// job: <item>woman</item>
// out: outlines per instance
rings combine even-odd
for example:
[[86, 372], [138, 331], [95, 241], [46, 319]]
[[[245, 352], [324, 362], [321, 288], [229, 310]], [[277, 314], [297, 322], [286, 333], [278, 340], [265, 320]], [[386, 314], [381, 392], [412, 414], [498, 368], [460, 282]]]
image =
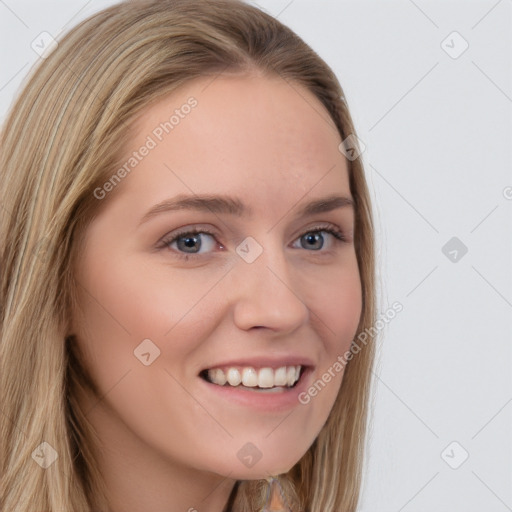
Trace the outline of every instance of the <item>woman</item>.
[[354, 127], [339, 84], [329, 67], [289, 29], [256, 8], [234, 0], [197, 1], [126, 1], [96, 14], [69, 32], [34, 72], [4, 124], [1, 142], [2, 231], [1, 415], [2, 511], [230, 511], [283, 510], [319, 512], [355, 511], [359, 497], [374, 348], [371, 341], [352, 353], [356, 338], [370, 328], [374, 319], [374, 265], [371, 209]]

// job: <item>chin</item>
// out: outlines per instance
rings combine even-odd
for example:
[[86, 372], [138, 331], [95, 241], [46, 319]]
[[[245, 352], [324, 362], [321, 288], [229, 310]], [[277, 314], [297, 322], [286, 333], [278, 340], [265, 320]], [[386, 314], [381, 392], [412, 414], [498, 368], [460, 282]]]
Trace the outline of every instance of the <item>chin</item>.
[[265, 458], [263, 454], [259, 460], [257, 453], [252, 460], [248, 458], [244, 461], [243, 453], [239, 458], [228, 460], [224, 457], [213, 464], [212, 470], [216, 473], [226, 477], [238, 480], [253, 480], [264, 479], [270, 476], [275, 476], [289, 472], [300, 460], [304, 453], [282, 454], [275, 454], [271, 457]]

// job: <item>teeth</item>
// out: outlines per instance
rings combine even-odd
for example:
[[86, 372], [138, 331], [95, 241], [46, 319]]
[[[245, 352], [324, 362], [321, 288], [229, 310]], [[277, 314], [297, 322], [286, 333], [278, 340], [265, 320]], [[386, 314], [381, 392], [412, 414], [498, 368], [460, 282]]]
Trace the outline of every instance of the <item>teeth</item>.
[[254, 368], [244, 368], [242, 374], [242, 382], [244, 386], [249, 387], [256, 387], [258, 384], [258, 376]]
[[[227, 373], [227, 382], [232, 386], [238, 386], [242, 380], [242, 378], [238, 369], [234, 368], [230, 368]], [[216, 384], [223, 385], [221, 382], [222, 379], [218, 380], [213, 380], [212, 378], [212, 382]], [[217, 370], [220, 371], [224, 376], [224, 372], [221, 370]]]
[[214, 370], [209, 370], [208, 375], [210, 379], [213, 383], [214, 382], [218, 383], [220, 385], [224, 385], [227, 381], [226, 377], [224, 373], [221, 369], [212, 369]]
[[275, 369], [267, 367], [262, 368], [258, 371], [252, 367], [245, 367], [240, 369], [232, 367], [225, 370], [218, 368], [208, 369], [208, 378], [210, 382], [222, 386], [227, 384], [233, 387], [239, 386], [241, 384], [246, 387], [256, 387], [266, 389], [276, 387], [291, 387], [298, 381], [300, 376], [301, 366], [285, 366]]
[[286, 367], [279, 367], [274, 373], [274, 385], [279, 386], [286, 386], [287, 384], [287, 371]]
[[287, 368], [287, 385], [290, 386], [295, 382], [296, 376], [296, 370], [294, 366], [292, 366]]
[[274, 373], [272, 369], [270, 368], [263, 368], [259, 371], [258, 378], [258, 386], [261, 388], [270, 388], [274, 386]]

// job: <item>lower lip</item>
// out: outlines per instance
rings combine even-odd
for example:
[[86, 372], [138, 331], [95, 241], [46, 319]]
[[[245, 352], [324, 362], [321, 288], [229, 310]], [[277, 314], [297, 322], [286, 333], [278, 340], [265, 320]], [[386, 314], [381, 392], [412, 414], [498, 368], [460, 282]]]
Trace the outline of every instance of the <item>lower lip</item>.
[[249, 407], [261, 411], [281, 411], [284, 409], [290, 409], [296, 406], [300, 405], [299, 396], [307, 387], [312, 372], [312, 368], [306, 368], [302, 373], [298, 382], [293, 388], [285, 388], [279, 392], [254, 391], [230, 386], [220, 386], [209, 382], [199, 377], [201, 381], [206, 387], [208, 391], [213, 393], [217, 396], [232, 403], [238, 404], [245, 407]]

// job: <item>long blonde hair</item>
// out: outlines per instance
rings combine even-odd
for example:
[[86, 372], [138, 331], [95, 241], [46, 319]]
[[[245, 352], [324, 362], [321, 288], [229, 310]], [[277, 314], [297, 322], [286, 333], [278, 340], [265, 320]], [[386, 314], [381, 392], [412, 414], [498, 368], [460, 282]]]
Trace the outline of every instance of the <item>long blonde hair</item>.
[[[100, 210], [92, 191], [112, 175], [130, 133], [130, 121], [148, 105], [192, 79], [226, 72], [245, 73], [255, 69], [309, 89], [323, 104], [336, 125], [342, 140], [356, 132], [337, 77], [322, 59], [291, 30], [261, 10], [237, 0], [137, 1], [122, 2], [90, 17], [70, 31], [32, 73], [6, 119], [0, 139], [0, 263], [1, 267], [0, 318], [0, 379], [1, 389], [0, 444], [1, 484], [0, 507], [4, 512], [63, 512], [108, 511], [106, 490], [96, 463], [97, 437], [78, 403], [86, 389], [94, 390], [72, 338], [68, 336], [71, 307], [76, 299], [73, 270], [87, 225]], [[294, 512], [355, 512], [360, 493], [375, 343], [368, 343], [347, 363], [340, 391], [326, 424], [306, 454], [280, 481], [296, 499]], [[363, 295], [363, 309], [357, 333], [370, 329], [375, 319], [373, 223], [370, 202], [361, 159], [348, 161], [351, 191], [356, 207], [355, 242]], [[261, 506], [262, 481], [239, 481], [232, 494], [232, 511], [253, 512]], [[43, 441], [55, 449], [58, 459], [45, 470], [33, 461], [33, 452]]]

